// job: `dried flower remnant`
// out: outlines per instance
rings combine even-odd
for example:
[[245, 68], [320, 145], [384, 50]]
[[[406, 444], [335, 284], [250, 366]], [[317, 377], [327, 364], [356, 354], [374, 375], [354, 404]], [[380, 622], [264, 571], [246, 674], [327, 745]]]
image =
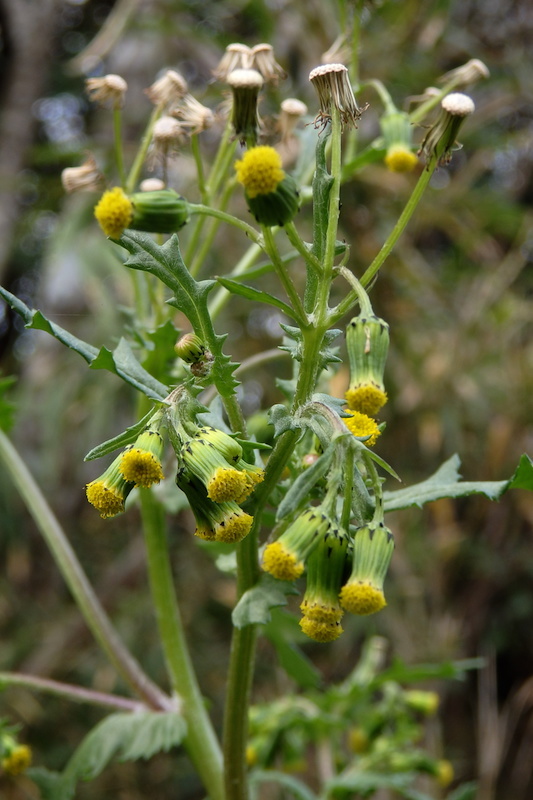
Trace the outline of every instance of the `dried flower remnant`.
[[61, 174], [61, 179], [64, 190], [68, 194], [83, 191], [100, 191], [104, 183], [104, 177], [98, 168], [95, 160], [93, 156], [89, 155], [81, 166], [65, 168]]
[[183, 141], [184, 135], [184, 130], [182, 125], [179, 120], [170, 115], [166, 115], [159, 118], [154, 125], [153, 132], [153, 140], [154, 146], [157, 151], [166, 155], [173, 150], [177, 149], [178, 145]]
[[186, 94], [181, 100], [177, 107], [173, 108], [171, 112], [180, 122], [183, 128], [190, 134], [196, 134], [208, 129], [213, 125], [215, 117], [211, 109], [203, 105], [190, 94]]
[[90, 78], [86, 80], [86, 92], [90, 100], [103, 107], [111, 106], [115, 109], [122, 108], [126, 92], [128, 87], [126, 82], [121, 76], [113, 74], [109, 74], [101, 78]]
[[147, 178], [140, 183], [139, 188], [141, 192], [149, 192], [160, 191], [165, 189], [165, 182], [158, 178]]
[[439, 78], [439, 83], [446, 83], [454, 82], [457, 88], [463, 88], [475, 84], [480, 80], [490, 78], [490, 72], [487, 66], [480, 59], [472, 59], [464, 64], [446, 73]]
[[457, 134], [465, 118], [474, 112], [475, 108], [474, 103], [470, 97], [461, 93], [452, 93], [445, 96], [441, 102], [441, 110], [435, 122], [426, 135], [418, 152], [423, 154], [428, 162], [435, 156], [440, 164], [447, 164], [451, 159], [452, 150], [460, 147], [456, 141]]
[[356, 101], [349, 79], [348, 70], [342, 63], [332, 63], [319, 66], [310, 72], [309, 79], [316, 91], [319, 99], [320, 110], [315, 119], [315, 125], [325, 125], [331, 118], [331, 112], [334, 107], [339, 111], [342, 123], [352, 125], [357, 129], [357, 122], [367, 106], [360, 109]]
[[308, 106], [297, 98], [288, 98], [283, 100], [280, 106], [279, 126], [282, 142], [287, 142], [292, 136], [297, 125], [301, 118], [305, 116], [308, 112]]
[[252, 147], [257, 141], [259, 127], [258, 102], [259, 93], [264, 83], [260, 73], [252, 69], [237, 69], [230, 73], [227, 80], [233, 94], [232, 115], [232, 123], [236, 136], [243, 145], [247, 143]]
[[186, 80], [181, 74], [174, 70], [167, 70], [164, 75], [153, 83], [145, 92], [153, 104], [157, 106], [170, 106], [180, 101], [188, 93], [188, 86]]
[[261, 43], [253, 47], [251, 51], [251, 67], [259, 72], [265, 81], [275, 86], [282, 80], [286, 78], [286, 71], [276, 62], [272, 45], [265, 43]]
[[252, 54], [252, 49], [246, 45], [241, 43], [233, 43], [228, 45], [223, 56], [213, 74], [217, 80], [226, 82], [229, 76], [234, 70], [251, 68], [253, 59]]

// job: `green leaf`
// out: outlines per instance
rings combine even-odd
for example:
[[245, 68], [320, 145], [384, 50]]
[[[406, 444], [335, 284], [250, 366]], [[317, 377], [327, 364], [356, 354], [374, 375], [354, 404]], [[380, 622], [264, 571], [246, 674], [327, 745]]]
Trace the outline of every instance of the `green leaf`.
[[510, 480], [473, 482], [461, 481], [458, 469], [460, 465], [460, 458], [455, 454], [443, 464], [434, 474], [424, 481], [408, 488], [391, 492], [384, 492], [384, 501], [385, 511], [391, 511], [414, 506], [421, 507], [425, 503], [446, 497], [454, 498], [466, 496], [473, 494], [482, 494], [492, 500], [497, 500], [510, 488], [533, 489], [533, 465], [531, 460], [527, 455], [523, 455], [515, 472]]
[[46, 800], [69, 800], [73, 798], [78, 780], [89, 781], [98, 776], [114, 758], [121, 761], [151, 758], [156, 752], [167, 751], [181, 743], [186, 734], [186, 722], [177, 712], [136, 712], [134, 713], [118, 713], [110, 715], [97, 725], [84, 739], [60, 775], [42, 770], [32, 770], [32, 777], [40, 787]]
[[168, 389], [146, 371], [142, 367], [136, 359], [128, 343], [123, 338], [113, 352], [104, 347], [99, 350], [86, 342], [80, 339], [46, 318], [40, 311], [30, 308], [9, 292], [0, 287], [0, 294], [23, 319], [27, 328], [45, 331], [82, 356], [92, 369], [106, 369], [114, 373], [152, 399], [162, 400], [168, 395]]
[[295, 317], [295, 312], [290, 306], [267, 292], [258, 290], [249, 286], [227, 278], [217, 277], [218, 283], [232, 293], [243, 297], [250, 300], [271, 305], [276, 307], [293, 320]]
[[508, 488], [519, 488], [533, 491], [533, 460], [526, 454], [522, 454], [519, 464], [513, 476], [510, 480]]
[[169, 392], [168, 388], [157, 380], [144, 369], [136, 358], [129, 343], [122, 337], [113, 352], [102, 346], [98, 354], [90, 364], [90, 369], [105, 369], [118, 375], [125, 381], [139, 390], [151, 399], [161, 401], [165, 399]]
[[274, 436], [277, 437], [286, 431], [295, 430], [295, 427], [293, 419], [287, 408], [281, 404], [274, 404], [268, 412], [269, 421], [274, 426]]
[[252, 786], [263, 783], [275, 783], [284, 788], [290, 790], [291, 796], [295, 800], [317, 800], [317, 797], [304, 783], [290, 775], [273, 770], [254, 770], [250, 776], [250, 782]]
[[191, 323], [196, 333], [201, 336], [202, 324], [201, 313], [207, 314], [207, 296], [216, 283], [212, 280], [198, 282], [191, 276], [184, 263], [181, 254], [178, 237], [175, 233], [163, 246], [157, 245], [149, 235], [131, 230], [121, 236], [119, 242], [130, 253], [130, 257], [124, 262], [125, 266], [149, 272], [157, 277], [173, 291], [174, 297], [168, 301], [170, 305], [174, 306], [184, 313]]
[[322, 454], [318, 458], [315, 463], [299, 475], [289, 489], [283, 500], [278, 507], [276, 518], [278, 520], [290, 515], [305, 502], [309, 500], [310, 493], [316, 484], [325, 476], [329, 469], [334, 455], [336, 445], [332, 442]]
[[152, 409], [138, 422], [131, 426], [121, 433], [114, 437], [96, 446], [85, 456], [84, 460], [89, 461], [103, 456], [117, 449], [125, 447], [136, 440], [154, 413]]
[[278, 580], [267, 574], [262, 574], [257, 584], [243, 594], [233, 611], [232, 620], [235, 627], [241, 628], [251, 624], [264, 624], [270, 621], [271, 617], [270, 609], [277, 606], [281, 606], [287, 604], [287, 594], [298, 594], [292, 582]]

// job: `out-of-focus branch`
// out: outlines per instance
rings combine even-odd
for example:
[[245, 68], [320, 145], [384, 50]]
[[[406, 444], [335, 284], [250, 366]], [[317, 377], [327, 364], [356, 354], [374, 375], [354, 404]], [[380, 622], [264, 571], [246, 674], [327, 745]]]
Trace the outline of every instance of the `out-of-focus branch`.
[[37, 3], [32, 0], [0, 0], [1, 8], [0, 17], [5, 30], [1, 33], [10, 46], [4, 54], [2, 104], [0, 116], [0, 282], [5, 271], [13, 239], [13, 232], [19, 213], [19, 206], [16, 200], [17, 176], [27, 163], [29, 150], [33, 142], [35, 124], [31, 111], [33, 103], [40, 97], [46, 84], [50, 64], [54, 54], [54, 38], [57, 27], [56, 21], [64, 0], [41, 0]]

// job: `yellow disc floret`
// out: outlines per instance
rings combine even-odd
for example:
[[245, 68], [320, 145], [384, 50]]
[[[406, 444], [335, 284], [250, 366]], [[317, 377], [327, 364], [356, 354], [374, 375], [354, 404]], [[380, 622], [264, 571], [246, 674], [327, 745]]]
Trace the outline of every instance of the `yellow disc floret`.
[[124, 504], [125, 498], [118, 490], [113, 487], [109, 486], [102, 480], [96, 480], [86, 485], [86, 492], [87, 500], [99, 511], [101, 518], [110, 518], [124, 511]]
[[365, 441], [365, 446], [373, 446], [376, 442], [381, 432], [375, 420], [365, 414], [358, 411], [349, 410], [350, 417], [343, 420], [345, 424], [354, 436], [361, 438], [364, 437], [371, 437]]
[[320, 622], [310, 617], [305, 615], [299, 622], [301, 630], [309, 637], [316, 641], [324, 643], [334, 641], [342, 634], [343, 630], [339, 622]]
[[266, 195], [274, 192], [285, 176], [282, 166], [281, 156], [275, 149], [269, 146], [260, 146], [249, 149], [241, 159], [235, 163], [235, 167], [238, 181], [244, 186], [248, 198], [253, 198], [259, 195]]
[[339, 605], [326, 605], [325, 603], [311, 602], [304, 600], [300, 606], [303, 615], [317, 622], [330, 624], [339, 622], [343, 615], [343, 612]]
[[4, 772], [11, 775], [18, 775], [25, 771], [30, 766], [32, 758], [31, 749], [26, 745], [16, 745], [7, 756], [4, 757], [1, 762], [1, 766]]
[[377, 612], [386, 606], [386, 603], [383, 591], [374, 586], [370, 581], [357, 581], [355, 582], [350, 582], [343, 587], [340, 593], [340, 603], [345, 610], [353, 614], [362, 615], [369, 615]]
[[125, 480], [143, 488], [147, 488], [161, 481], [164, 477], [160, 460], [150, 452], [134, 446], [125, 450], [120, 463], [120, 471]]
[[251, 490], [249, 482], [246, 473], [231, 467], [217, 467], [207, 485], [207, 497], [215, 502], [223, 502], [232, 500], [236, 500], [247, 496]]
[[96, 218], [105, 235], [114, 239], [119, 238], [124, 230], [129, 226], [132, 221], [134, 212], [132, 203], [120, 187], [116, 187], [105, 192], [96, 206], [94, 212]]
[[401, 173], [412, 171], [416, 166], [418, 162], [417, 157], [407, 146], [400, 144], [390, 146], [385, 157], [385, 164], [390, 171]]
[[227, 543], [235, 543], [240, 541], [246, 537], [250, 530], [253, 522], [253, 517], [240, 510], [223, 519], [216, 527], [216, 541]]
[[289, 551], [279, 542], [273, 542], [266, 547], [263, 555], [262, 568], [279, 580], [283, 580], [290, 581], [300, 577], [304, 570], [304, 563], [297, 560], [293, 554]]
[[350, 409], [360, 412], [367, 415], [375, 415], [387, 401], [387, 394], [380, 388], [369, 382], [360, 384], [354, 387], [350, 387], [344, 395]]

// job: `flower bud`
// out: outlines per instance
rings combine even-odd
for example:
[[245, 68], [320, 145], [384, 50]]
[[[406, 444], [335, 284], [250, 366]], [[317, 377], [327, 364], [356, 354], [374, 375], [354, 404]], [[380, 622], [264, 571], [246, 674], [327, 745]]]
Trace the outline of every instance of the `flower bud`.
[[383, 320], [374, 315], [354, 317], [347, 326], [346, 336], [347, 350], [350, 368], [350, 385], [345, 395], [349, 408], [367, 415], [375, 415], [388, 399], [384, 388], [383, 379], [384, 370], [389, 348], [389, 325]]
[[313, 507], [303, 512], [287, 529], [277, 541], [267, 545], [263, 555], [262, 568], [279, 580], [291, 581], [297, 578], [303, 573], [305, 566], [305, 561], [319, 541], [321, 536], [325, 534], [331, 524], [329, 517], [323, 513], [320, 507]]
[[133, 229], [156, 233], [172, 233], [181, 229], [189, 221], [189, 203], [172, 189], [163, 189], [154, 191], [143, 191], [132, 194], [130, 198], [133, 208], [133, 217], [128, 227]]
[[381, 523], [371, 523], [356, 530], [353, 542], [353, 563], [351, 576], [340, 592], [340, 604], [348, 612], [359, 615], [369, 615], [382, 609], [386, 604], [383, 588], [384, 580], [392, 557], [394, 546], [394, 541], [391, 531]]
[[395, 111], [383, 114], [380, 123], [385, 142], [386, 153], [385, 158], [385, 164], [390, 171], [397, 172], [405, 172], [413, 170], [419, 161], [412, 149], [412, 126], [408, 115], [404, 112]]
[[177, 356], [187, 363], [192, 364], [201, 361], [205, 356], [207, 349], [201, 339], [196, 334], [188, 333], [181, 337], [174, 347]]
[[348, 538], [334, 528], [330, 528], [320, 537], [317, 545], [308, 556], [306, 564], [307, 575], [306, 580], [306, 590], [300, 608], [303, 615], [300, 624], [302, 631], [312, 639], [322, 642], [334, 641], [343, 631], [340, 621], [344, 613], [339, 602], [339, 591], [341, 587], [346, 564], [346, 555], [348, 547]]
[[126, 448], [122, 454], [119, 467], [124, 480], [140, 487], [147, 488], [164, 479], [161, 460], [163, 454], [164, 442], [156, 426], [147, 429], [136, 439], [135, 443]]
[[0, 765], [2, 769], [6, 774], [14, 776], [19, 775], [24, 772], [31, 765], [32, 757], [32, 753], [30, 747], [26, 745], [17, 743], [13, 737], [8, 734], [4, 734], [0, 743], [0, 754], [1, 756]]
[[134, 483], [125, 480], [120, 469], [123, 454], [120, 454], [100, 477], [86, 485], [87, 500], [98, 510], [102, 518], [109, 518], [122, 513], [125, 509], [125, 501], [131, 491], [134, 487]]
[[348, 410], [349, 417], [343, 419], [344, 424], [356, 438], [365, 439], [364, 444], [368, 447], [374, 446], [381, 432], [375, 420], [363, 413], [356, 411]]

